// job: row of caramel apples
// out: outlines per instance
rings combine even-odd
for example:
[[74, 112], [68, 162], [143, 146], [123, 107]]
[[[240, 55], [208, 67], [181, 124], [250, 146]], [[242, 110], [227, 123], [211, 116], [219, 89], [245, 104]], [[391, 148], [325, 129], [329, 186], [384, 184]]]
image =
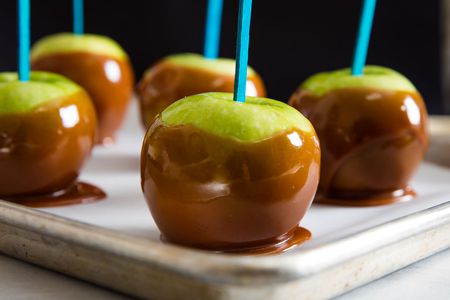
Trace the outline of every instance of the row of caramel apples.
[[[427, 148], [427, 113], [422, 97], [411, 82], [396, 71], [384, 67], [366, 66], [363, 76], [352, 76], [349, 69], [314, 75], [302, 84], [287, 104], [266, 98], [264, 85], [259, 75], [248, 67], [246, 103], [233, 102], [234, 60], [222, 58], [211, 60], [195, 54], [180, 54], [167, 57], [158, 62], [145, 73], [137, 88], [143, 123], [147, 130], [141, 153], [141, 170], [142, 188], [153, 216], [165, 239], [183, 245], [221, 251], [236, 251], [260, 249], [283, 250], [298, 237], [298, 225], [313, 201], [356, 206], [385, 204], [412, 199], [416, 193], [407, 184], [421, 161]], [[127, 55], [118, 44], [106, 37], [91, 35], [58, 34], [41, 39], [33, 48], [31, 54], [32, 74], [29, 82], [19, 82], [15, 73], [0, 73], [0, 198], [16, 202], [52, 204], [52, 199], [64, 199], [63, 204], [70, 204], [71, 197], [79, 200], [90, 196], [88, 186], [81, 186], [76, 182], [79, 172], [95, 143], [111, 144], [122, 122], [134, 89], [133, 71]], [[104, 196], [98, 188], [97, 195]]]

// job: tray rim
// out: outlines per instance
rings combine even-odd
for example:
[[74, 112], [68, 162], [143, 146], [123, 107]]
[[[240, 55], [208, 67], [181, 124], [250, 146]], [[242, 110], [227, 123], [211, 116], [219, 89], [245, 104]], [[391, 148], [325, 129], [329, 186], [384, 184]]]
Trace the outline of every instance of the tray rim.
[[[320, 245], [290, 254], [279, 256], [240, 256], [214, 253], [186, 248], [174, 245], [166, 244], [144, 238], [130, 235], [113, 230], [72, 220], [0, 200], [0, 223], [60, 240], [69, 243], [79, 245], [135, 260], [149, 263], [153, 266], [163, 268], [173, 273], [212, 284], [249, 285], [261, 285], [285, 283], [302, 279], [316, 275], [323, 271], [334, 267], [342, 263], [432, 230], [450, 224], [450, 200], [439, 205], [402, 217], [387, 222], [336, 240], [324, 245]], [[446, 244], [446, 248], [450, 247], [450, 240]], [[170, 261], [164, 261], [166, 257], [170, 257]]]

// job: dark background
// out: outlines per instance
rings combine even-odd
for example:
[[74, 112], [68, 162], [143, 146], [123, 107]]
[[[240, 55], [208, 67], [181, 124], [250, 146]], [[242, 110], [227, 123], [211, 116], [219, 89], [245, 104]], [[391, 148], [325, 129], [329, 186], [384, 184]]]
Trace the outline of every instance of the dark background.
[[[295, 1], [285, 1], [254, 0], [251, 35], [250, 63], [262, 76], [267, 86], [269, 97], [285, 101], [304, 79], [316, 72], [346, 67], [350, 65], [359, 16], [361, 0]], [[207, 0], [85, 0], [86, 31], [107, 35], [117, 40], [129, 54], [139, 78], [144, 70], [159, 58], [169, 54], [181, 52], [201, 52], [203, 47], [204, 19]], [[368, 63], [389, 66], [403, 73], [413, 81], [425, 97], [429, 111], [433, 113], [443, 112], [440, 78], [440, 20], [438, 0], [379, 0], [374, 27]], [[51, 33], [71, 30], [72, 23], [71, 10], [71, 0], [32, 0], [32, 41]], [[16, 58], [16, 0], [1, 1], [0, 18], [0, 70], [14, 70]], [[224, 10], [222, 32], [221, 56], [234, 57], [237, 14], [237, 0], [224, 0]]]

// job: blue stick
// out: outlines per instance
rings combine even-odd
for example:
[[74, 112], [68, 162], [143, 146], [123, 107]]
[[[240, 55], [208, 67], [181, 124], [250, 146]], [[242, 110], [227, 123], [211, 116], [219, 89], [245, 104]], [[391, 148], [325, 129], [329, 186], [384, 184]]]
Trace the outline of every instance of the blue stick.
[[360, 22], [353, 63], [352, 70], [352, 75], [357, 76], [362, 76], [363, 72], [366, 61], [372, 28], [373, 21], [376, 5], [376, 0], [364, 0]]
[[30, 75], [30, 0], [18, 0], [18, 25], [19, 41], [18, 54], [19, 52], [18, 62], [19, 80], [23, 82], [29, 81]]
[[223, 0], [208, 0], [205, 34], [204, 49], [204, 54], [205, 58], [212, 59], [216, 59], [219, 55], [220, 40], [221, 26], [222, 10], [223, 4]]
[[246, 94], [247, 69], [248, 61], [249, 38], [251, 17], [252, 0], [239, 0], [238, 30], [237, 32], [236, 67], [235, 73], [234, 92], [234, 100], [240, 102], [245, 102]]
[[75, 35], [83, 35], [84, 33], [84, 1], [82, 0], [73, 0], [73, 31]]

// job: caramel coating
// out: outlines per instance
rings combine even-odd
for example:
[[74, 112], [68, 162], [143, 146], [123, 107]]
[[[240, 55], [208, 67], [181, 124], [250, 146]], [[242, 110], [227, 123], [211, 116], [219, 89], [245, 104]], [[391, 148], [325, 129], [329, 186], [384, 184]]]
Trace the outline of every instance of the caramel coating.
[[320, 139], [322, 155], [321, 175], [318, 196], [325, 198], [342, 199], [342, 204], [348, 204], [349, 200], [357, 200], [354, 205], [364, 205], [364, 200], [368, 206], [378, 204], [372, 199], [379, 197], [381, 205], [390, 202], [395, 202], [395, 195], [405, 191], [404, 196], [408, 193], [408, 182], [422, 160], [428, 144], [427, 129], [427, 112], [420, 93], [356, 88], [334, 90], [319, 97], [305, 90], [300, 89], [290, 98], [290, 104], [304, 114], [311, 122], [315, 128]]
[[278, 134], [270, 138], [255, 142], [243, 142], [233, 139], [216, 136], [189, 125], [173, 126], [165, 126], [158, 116], [147, 132], [142, 149], [141, 168], [142, 188], [155, 221], [165, 238], [169, 241], [187, 246], [220, 251], [229, 251], [256, 248], [278, 243], [294, 232], [310, 205], [316, 192], [319, 176], [320, 150], [315, 132], [305, 133], [295, 130]]
[[96, 125], [96, 119], [95, 110], [89, 97], [83, 90], [70, 96], [59, 99], [40, 107], [29, 113], [0, 115], [0, 196], [5, 198], [49, 194], [65, 189], [75, 181], [84, 162], [89, 155], [95, 141]]
[[[174, 102], [185, 97], [206, 92], [233, 92], [234, 88], [234, 76], [220, 74], [202, 69], [183, 66], [180, 66], [169, 61], [161, 61], [155, 65], [147, 72], [139, 83], [137, 89], [137, 93], [140, 100], [141, 116], [144, 127], [148, 128], [153, 121], [156, 115], [163, 111], [167, 107]], [[263, 81], [255, 72], [254, 75], [250, 75], [247, 80], [247, 96], [253, 96], [264, 97], [266, 93]]]
[[131, 99], [134, 86], [134, 77], [131, 65], [128, 60], [121, 60], [114, 58], [91, 53], [81, 53], [65, 53], [48, 55], [34, 60], [31, 65], [33, 70], [42, 70], [62, 74], [80, 85], [87, 91], [94, 103], [96, 109], [98, 122], [98, 143], [109, 144], [113, 142], [116, 131], [120, 128], [124, 118], [128, 104]]

